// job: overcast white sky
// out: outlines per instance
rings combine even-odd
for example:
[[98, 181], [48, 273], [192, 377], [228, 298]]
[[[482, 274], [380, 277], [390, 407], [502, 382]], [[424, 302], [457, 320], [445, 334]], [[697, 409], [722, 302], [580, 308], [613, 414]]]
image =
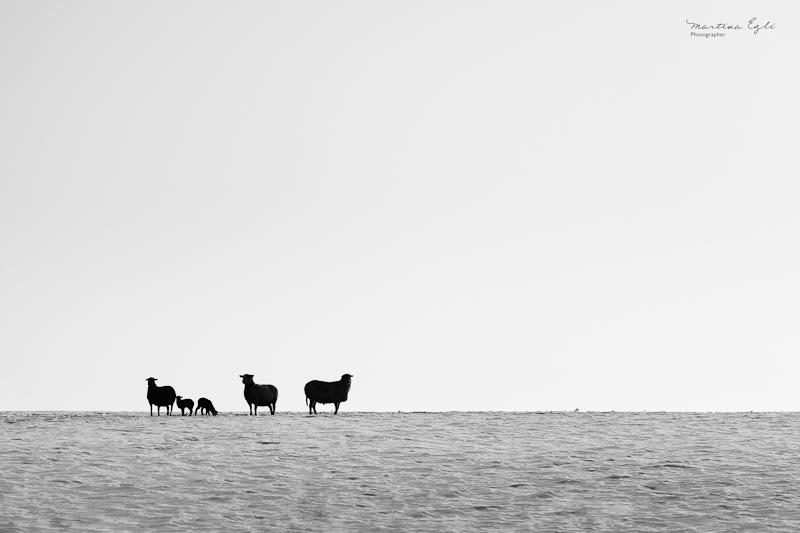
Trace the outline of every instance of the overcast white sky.
[[[800, 49], [800, 5], [796, 2], [723, 2], [425, 1], [208, 2], [1, 2], [0, 18], [0, 410], [148, 410], [145, 379], [152, 376], [188, 398], [209, 397], [221, 411], [247, 412], [240, 373], [279, 387], [278, 411], [304, 411], [303, 385], [310, 379], [336, 380], [345, 372], [355, 376], [345, 411], [465, 410], [800, 410], [800, 184], [798, 72]], [[776, 24], [769, 30], [720, 30], [724, 38], [693, 37], [686, 22], [746, 24], [752, 18]]]

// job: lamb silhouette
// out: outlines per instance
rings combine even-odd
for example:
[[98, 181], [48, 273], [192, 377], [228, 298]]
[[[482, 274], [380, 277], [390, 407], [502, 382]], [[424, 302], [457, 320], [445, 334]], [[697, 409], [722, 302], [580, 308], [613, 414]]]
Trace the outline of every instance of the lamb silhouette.
[[197, 409], [194, 411], [196, 416], [198, 411], [202, 414], [209, 415], [207, 414], [212, 414], [215, 416], [218, 414], [211, 401], [203, 397], [198, 400], [197, 405]]
[[182, 399], [182, 396], [176, 396], [176, 404], [181, 410], [182, 417], [184, 414], [184, 409], [188, 409], [189, 416], [191, 417], [194, 406], [194, 401], [191, 399]]

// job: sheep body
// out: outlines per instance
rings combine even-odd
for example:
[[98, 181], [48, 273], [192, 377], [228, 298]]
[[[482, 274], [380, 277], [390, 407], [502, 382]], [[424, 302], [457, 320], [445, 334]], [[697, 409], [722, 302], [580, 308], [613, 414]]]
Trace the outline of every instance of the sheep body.
[[255, 384], [253, 381], [253, 375], [248, 374], [240, 375], [244, 384], [244, 396], [250, 408], [250, 414], [256, 416], [258, 406], [268, 406], [272, 415], [275, 414], [278, 392], [277, 388], [272, 385], [267, 385]]
[[175, 390], [170, 386], [156, 386], [155, 384], [156, 378], [149, 377], [151, 378], [147, 378], [148, 386], [147, 398], [150, 405], [151, 417], [153, 405], [157, 405], [157, 411], [159, 417], [160, 415], [160, 407], [164, 405], [167, 409], [167, 415], [171, 414], [173, 404], [176, 398]]
[[306, 402], [309, 407], [309, 414], [313, 413], [316, 414], [316, 403], [325, 404], [333, 403], [335, 407], [334, 415], [338, 413], [340, 403], [347, 401], [350, 388], [352, 375], [348, 374], [344, 374], [340, 380], [335, 382], [327, 382], [316, 380], [312, 380], [306, 384], [304, 390], [306, 398]]

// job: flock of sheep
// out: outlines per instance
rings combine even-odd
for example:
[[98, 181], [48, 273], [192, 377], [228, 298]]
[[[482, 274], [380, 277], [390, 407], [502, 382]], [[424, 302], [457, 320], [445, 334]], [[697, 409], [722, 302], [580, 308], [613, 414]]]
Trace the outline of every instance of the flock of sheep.
[[[307, 383], [304, 389], [309, 412], [316, 414], [316, 404], [334, 404], [335, 408], [334, 414], [338, 413], [340, 403], [347, 400], [351, 382], [351, 374], [344, 374], [338, 382], [328, 382], [313, 380]], [[151, 377], [146, 380], [148, 384], [147, 398], [150, 405], [150, 413], [152, 417], [153, 406], [157, 406], [157, 413], [160, 417], [160, 407], [166, 407], [167, 415], [171, 415], [175, 402], [181, 410], [183, 416], [186, 408], [190, 416], [195, 406], [194, 400], [177, 396], [173, 387], [169, 386], [159, 386], [155, 384], [156, 378]], [[275, 414], [278, 391], [275, 386], [266, 384], [257, 384], [253, 382], [253, 375], [249, 374], [240, 375], [244, 384], [244, 396], [250, 408], [250, 415], [257, 416], [257, 410], [259, 406], [268, 406], [271, 414]], [[206, 398], [199, 398], [194, 414], [218, 414], [212, 402]]]

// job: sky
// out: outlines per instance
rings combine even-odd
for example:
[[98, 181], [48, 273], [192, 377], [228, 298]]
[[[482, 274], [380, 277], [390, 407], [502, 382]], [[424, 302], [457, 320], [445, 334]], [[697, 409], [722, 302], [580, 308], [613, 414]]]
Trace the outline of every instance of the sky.
[[[188, 398], [208, 397], [223, 412], [246, 412], [241, 373], [279, 388], [278, 411], [304, 411], [303, 384], [353, 374], [350, 398], [341, 411], [751, 411], [800, 411], [798, 320], [800, 316], [800, 104], [796, 94], [800, 51], [800, 6], [795, 2], [649, 2], [419, 1], [187, 2], [31, 2], [8, 0], [0, 9], [0, 411], [148, 411], [146, 379], [151, 376]], [[687, 23], [741, 25], [742, 29], [695, 30]], [[775, 27], [747, 29], [752, 18]]]

